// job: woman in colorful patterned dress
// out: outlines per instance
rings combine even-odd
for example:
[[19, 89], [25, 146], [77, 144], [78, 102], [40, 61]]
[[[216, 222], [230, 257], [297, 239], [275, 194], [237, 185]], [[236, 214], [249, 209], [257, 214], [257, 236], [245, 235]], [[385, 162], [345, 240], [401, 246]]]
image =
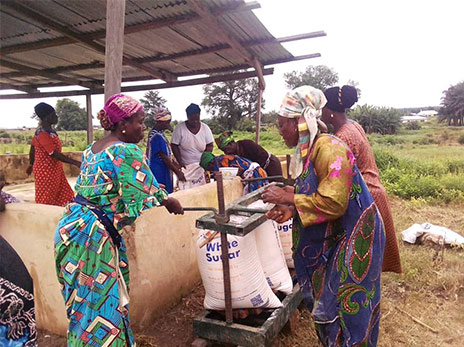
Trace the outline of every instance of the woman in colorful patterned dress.
[[333, 126], [335, 135], [345, 142], [349, 147], [356, 159], [357, 165], [380, 212], [384, 223], [386, 238], [385, 252], [383, 262], [383, 271], [389, 271], [401, 273], [401, 266], [400, 257], [393, 219], [386, 191], [380, 180], [379, 173], [371, 146], [363, 129], [357, 122], [348, 119], [346, 115], [345, 110], [350, 108], [358, 99], [356, 88], [346, 85], [342, 87], [334, 87], [327, 89], [324, 93], [327, 99], [327, 103], [323, 109], [321, 118], [324, 122]]
[[40, 119], [40, 126], [36, 131], [32, 141], [29, 157], [30, 164], [26, 171], [29, 175], [33, 170], [35, 181], [35, 203], [42, 204], [64, 206], [73, 199], [74, 193], [65, 176], [62, 164], [63, 162], [80, 167], [80, 162], [64, 155], [61, 151], [62, 149], [61, 142], [55, 130], [51, 127], [58, 122], [58, 118], [53, 107], [45, 103], [39, 103], [34, 108], [36, 116]]
[[[225, 155], [215, 156], [210, 152], [203, 152], [200, 161], [200, 165], [205, 171], [209, 171], [214, 176], [214, 172], [219, 171], [219, 168], [224, 167], [234, 167], [238, 168], [237, 176], [241, 177], [243, 179], [265, 177], [267, 177], [266, 172], [256, 163], [236, 155]], [[244, 194], [255, 190], [263, 186], [268, 183], [267, 180], [259, 180], [245, 184], [244, 190]]]
[[165, 206], [170, 213], [183, 214], [182, 207], [176, 199], [168, 196], [167, 192], [159, 187], [144, 158], [143, 151], [135, 144], [143, 139], [145, 127], [144, 122], [145, 114], [140, 103], [131, 97], [121, 94], [116, 94], [107, 100], [103, 109], [98, 116], [104, 129], [111, 131], [109, 135], [87, 147], [83, 154], [81, 173], [77, 180], [76, 187], [77, 196], [74, 201], [67, 205], [55, 233], [55, 258], [57, 275], [60, 283], [69, 321], [68, 334], [68, 346], [106, 346], [125, 347], [134, 345], [134, 339], [129, 323], [128, 309], [129, 267], [124, 240], [119, 233], [123, 227], [133, 223], [143, 210], [160, 205]]
[[277, 204], [267, 215], [280, 224], [293, 216], [293, 240], [295, 268], [304, 299], [313, 316], [318, 336], [324, 346], [375, 346], [377, 342], [380, 316], [380, 279], [385, 238], [381, 217], [356, 165], [354, 156], [343, 142], [334, 136], [319, 133], [317, 118], [326, 101], [323, 92], [308, 86], [302, 86], [288, 93], [282, 104], [278, 117], [280, 133], [288, 147], [297, 147], [290, 167], [293, 177], [297, 177], [295, 187], [280, 188], [272, 185], [262, 195], [264, 201]]

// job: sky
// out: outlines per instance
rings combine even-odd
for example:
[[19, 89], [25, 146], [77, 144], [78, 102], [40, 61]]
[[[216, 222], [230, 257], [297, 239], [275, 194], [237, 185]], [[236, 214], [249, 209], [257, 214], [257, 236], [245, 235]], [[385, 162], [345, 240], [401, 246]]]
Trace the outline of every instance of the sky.
[[[259, 0], [261, 8], [253, 11], [275, 38], [322, 30], [326, 32], [328, 36], [282, 44], [295, 56], [314, 53], [322, 53], [320, 58], [275, 65], [273, 75], [265, 77], [266, 87], [263, 96], [265, 100], [265, 112], [278, 109], [286, 90], [283, 74], [294, 70], [303, 71], [309, 65], [326, 65], [338, 73], [340, 86], [351, 79], [359, 83], [362, 94], [358, 104], [392, 107], [422, 107], [439, 105], [444, 90], [464, 80], [464, 25], [461, 17], [464, 12], [464, 1], [454, 0], [353, 0], [349, 1], [343, 0]], [[0, 128], [34, 127], [38, 124], [31, 117], [34, 105], [43, 101], [55, 106], [57, 98], [22, 100], [0, 100]], [[201, 85], [160, 90], [160, 95], [167, 100], [167, 105], [175, 120], [184, 120], [186, 107], [192, 102], [201, 104], [203, 96]], [[103, 95], [94, 95], [92, 99], [93, 115], [103, 107]], [[85, 108], [85, 97], [70, 97]], [[144, 92], [129, 93], [138, 100], [143, 97]], [[204, 109], [201, 117], [209, 117]]]

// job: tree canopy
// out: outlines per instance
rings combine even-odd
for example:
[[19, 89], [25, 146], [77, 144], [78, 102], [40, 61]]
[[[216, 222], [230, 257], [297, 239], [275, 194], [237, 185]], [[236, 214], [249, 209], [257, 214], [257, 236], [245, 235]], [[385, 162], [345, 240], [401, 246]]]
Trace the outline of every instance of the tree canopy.
[[[257, 105], [259, 90], [257, 79], [245, 79], [241, 80], [231, 81], [204, 85], [203, 90], [205, 95], [202, 104], [213, 117], [213, 121], [217, 121], [217, 131], [230, 130], [236, 129], [237, 124], [241, 121], [246, 123], [249, 128], [249, 120], [255, 119], [257, 111]], [[264, 108], [264, 99], [262, 105]]]
[[80, 107], [78, 102], [71, 100], [67, 98], [63, 98], [58, 100], [55, 107], [56, 112], [58, 119], [57, 130], [83, 130], [87, 129], [87, 117], [86, 110]]
[[337, 84], [339, 79], [338, 74], [332, 69], [324, 65], [309, 65], [304, 72], [293, 71], [289, 73], [285, 73], [284, 76], [286, 85], [289, 89], [293, 89], [300, 86], [307, 85], [317, 88], [323, 91], [328, 88]]
[[165, 107], [166, 100], [161, 96], [160, 96], [158, 91], [147, 91], [144, 96], [140, 101], [142, 104], [146, 113], [145, 125], [149, 128], [153, 128], [155, 122], [154, 119], [154, 114], [155, 110], [161, 107]]
[[368, 133], [393, 134], [401, 127], [401, 118], [404, 114], [394, 108], [378, 107], [367, 105], [361, 105], [349, 111], [348, 117], [358, 122], [364, 129]]
[[440, 114], [440, 121], [447, 120], [449, 126], [452, 122], [454, 126], [464, 126], [464, 81], [452, 86], [444, 92], [442, 99], [441, 107], [439, 112]]

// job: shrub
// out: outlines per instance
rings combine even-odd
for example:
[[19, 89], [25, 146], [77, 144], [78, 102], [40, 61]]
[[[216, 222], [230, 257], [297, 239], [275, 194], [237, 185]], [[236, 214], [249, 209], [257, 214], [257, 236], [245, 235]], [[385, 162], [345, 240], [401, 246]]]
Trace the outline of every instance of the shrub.
[[411, 122], [407, 123], [406, 128], [408, 130], [420, 130], [422, 127], [419, 122], [414, 121], [416, 122]]
[[462, 135], [458, 138], [457, 142], [458, 140], [458, 143], [464, 145], [464, 135]]

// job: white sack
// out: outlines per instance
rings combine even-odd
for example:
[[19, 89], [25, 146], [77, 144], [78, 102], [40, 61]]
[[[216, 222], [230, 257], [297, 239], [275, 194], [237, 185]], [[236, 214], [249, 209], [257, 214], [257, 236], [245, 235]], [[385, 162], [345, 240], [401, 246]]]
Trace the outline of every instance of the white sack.
[[293, 244], [292, 234], [293, 218], [291, 218], [286, 222], [278, 224], [280, 223], [273, 222], [278, 231], [285, 259], [287, 265], [289, 269], [294, 269], [294, 264], [292, 248]]
[[445, 244], [464, 244], [464, 237], [449, 229], [441, 226], [437, 226], [429, 223], [425, 223], [421, 224], [414, 224], [410, 227], [402, 232], [402, 237], [403, 241], [414, 244], [419, 236], [425, 233], [441, 236], [443, 237]]
[[[292, 292], [293, 286], [292, 279], [287, 266], [278, 232], [273, 221], [272, 220], [268, 220], [253, 230], [255, 237], [259, 258], [267, 280], [272, 289], [280, 291], [288, 295]], [[247, 206], [251, 208], [266, 208], [267, 205], [261, 199]]]
[[[229, 261], [231, 281], [232, 304], [232, 308], [236, 309], [241, 308], [253, 308], [257, 307], [270, 308], [282, 307], [282, 303], [272, 291], [268, 284], [263, 270], [260, 263], [256, 247], [254, 233], [252, 232], [243, 237], [231, 235], [227, 235], [229, 250]], [[197, 253], [198, 263], [202, 280], [206, 293], [204, 303], [205, 309], [218, 310], [225, 310], [223, 276], [222, 267], [220, 234], [218, 233], [214, 239], [202, 248], [198, 247], [213, 232], [208, 230], [199, 230], [199, 236], [197, 242]]]
[[197, 163], [191, 163], [193, 164], [186, 165], [186, 167], [181, 169], [184, 174], [186, 181], [185, 182], [180, 180], [178, 181], [179, 189], [182, 190], [188, 189], [206, 184], [205, 173], [204, 169]]

